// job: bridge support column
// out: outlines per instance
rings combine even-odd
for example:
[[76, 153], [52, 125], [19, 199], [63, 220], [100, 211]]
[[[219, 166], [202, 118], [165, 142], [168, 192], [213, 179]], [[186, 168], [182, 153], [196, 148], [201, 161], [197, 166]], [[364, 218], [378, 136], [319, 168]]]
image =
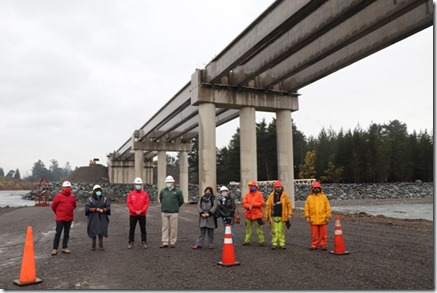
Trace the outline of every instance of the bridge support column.
[[157, 178], [157, 187], [158, 201], [159, 199], [159, 194], [161, 190], [165, 187], [165, 179], [167, 175], [166, 172], [167, 163], [166, 158], [166, 151], [158, 151], [158, 158], [157, 173], [158, 171]]
[[152, 160], [149, 160], [145, 161], [145, 175], [144, 182], [147, 184], [153, 184], [153, 162]]
[[294, 173], [293, 150], [292, 122], [291, 117], [291, 110], [281, 110], [276, 112], [277, 152], [278, 178], [282, 183], [284, 185], [284, 189], [289, 196], [292, 203], [292, 207], [294, 207], [295, 200], [294, 189]]
[[199, 113], [199, 197], [203, 194], [204, 189], [208, 186], [215, 188], [217, 183], [216, 174], [216, 122], [214, 117], [216, 116], [215, 104], [211, 103], [202, 103], [198, 105]]
[[189, 190], [188, 185], [189, 187], [188, 176], [188, 152], [186, 151], [181, 151], [179, 154], [179, 159], [180, 179], [180, 188], [183, 194], [185, 203], [188, 203], [189, 197]]
[[247, 193], [248, 188], [247, 183], [252, 180], [257, 180], [257, 156], [256, 133], [256, 112], [254, 107], [245, 107], [240, 109], [240, 164], [241, 188], [242, 196]]
[[[137, 150], [135, 150], [134, 161], [134, 170], [135, 177], [140, 177], [143, 181], [144, 179], [144, 157], [143, 150], [141, 149]], [[134, 179], [133, 177], [131, 181], [133, 184]]]

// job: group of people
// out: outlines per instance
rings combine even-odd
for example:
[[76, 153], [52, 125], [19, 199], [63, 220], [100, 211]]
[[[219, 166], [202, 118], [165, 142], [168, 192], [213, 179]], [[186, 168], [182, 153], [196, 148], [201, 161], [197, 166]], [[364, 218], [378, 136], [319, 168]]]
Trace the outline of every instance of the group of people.
[[[101, 186], [95, 185], [90, 196], [85, 204], [85, 214], [87, 218], [87, 233], [91, 241], [91, 249], [96, 251], [97, 245], [97, 238], [99, 250], [104, 250], [103, 238], [108, 236], [109, 217], [111, 214], [111, 208], [109, 200], [103, 196]], [[165, 181], [166, 187], [160, 191], [159, 200], [161, 202], [162, 228], [162, 243], [159, 248], [176, 247], [177, 236], [178, 212], [184, 201], [182, 191], [175, 187], [175, 179], [171, 176], [167, 176]], [[68, 181], [63, 182], [61, 192], [55, 195], [52, 204], [52, 209], [56, 216], [56, 230], [51, 255], [57, 255], [60, 243], [61, 234], [64, 233], [61, 252], [70, 255], [71, 251], [68, 247], [70, 229], [74, 216], [74, 211], [77, 204], [75, 195], [71, 191], [71, 183]], [[129, 224], [128, 249], [132, 249], [134, 245], [135, 231], [138, 222], [140, 227], [142, 248], [147, 249], [146, 213], [149, 206], [150, 200], [148, 193], [144, 189], [142, 179], [138, 177], [134, 179], [134, 189], [127, 196], [126, 202], [129, 213]]]
[[[244, 195], [242, 204], [245, 211], [245, 235], [243, 246], [250, 246], [254, 226], [258, 239], [258, 245], [265, 246], [265, 239], [262, 227], [267, 220], [272, 237], [271, 242], [271, 248], [274, 250], [279, 248], [285, 250], [285, 228], [289, 229], [291, 225], [290, 221], [292, 218], [292, 207], [290, 199], [280, 181], [275, 181], [273, 190], [265, 202], [263, 194], [259, 190], [256, 181], [250, 181], [248, 184], [249, 191]], [[198, 202], [199, 222], [200, 231], [194, 245], [191, 245], [193, 249], [201, 249], [207, 235], [208, 239], [208, 248], [214, 248], [214, 229], [217, 228], [217, 218], [222, 218], [223, 227], [229, 223], [231, 230], [232, 238], [232, 242], [235, 243], [234, 223], [234, 218], [238, 211], [235, 201], [229, 195], [229, 191], [224, 185], [220, 189], [220, 198], [214, 197], [214, 192], [212, 187], [208, 187], [204, 190], [204, 194]], [[306, 221], [310, 224], [311, 238], [311, 243], [310, 250], [314, 250], [319, 247], [323, 250], [327, 250], [327, 236], [326, 225], [329, 223], [331, 215], [331, 208], [328, 200], [326, 196], [323, 192], [319, 182], [314, 182], [311, 187], [311, 191], [305, 203], [304, 213]]]
[[[244, 195], [242, 205], [245, 211], [245, 235], [243, 246], [251, 245], [252, 232], [254, 226], [258, 239], [258, 245], [265, 246], [265, 239], [262, 227], [266, 220], [269, 225], [272, 237], [271, 241], [272, 249], [285, 249], [285, 228], [290, 228], [290, 221], [292, 217], [292, 207], [290, 199], [280, 181], [274, 182], [274, 189], [265, 201], [255, 181], [250, 181], [248, 185], [249, 191]], [[207, 187], [197, 204], [200, 231], [191, 249], [199, 249], [203, 247], [206, 237], [208, 241], [207, 248], [214, 249], [214, 232], [219, 218], [224, 227], [229, 224], [232, 236], [232, 241], [235, 245], [235, 236], [234, 227], [236, 215], [240, 214], [235, 202], [226, 186], [222, 186], [219, 191], [220, 196], [215, 196], [213, 187]], [[331, 210], [329, 202], [319, 182], [314, 182], [311, 187], [311, 191], [305, 203], [304, 213], [306, 221], [310, 224], [311, 238], [311, 251], [319, 247], [323, 250], [327, 250], [327, 236], [326, 225], [330, 222]], [[175, 179], [171, 176], [167, 176], [165, 182], [166, 187], [159, 192], [159, 200], [161, 204], [162, 235], [160, 248], [176, 248], [179, 210], [184, 202], [182, 191], [175, 186]], [[111, 213], [111, 208], [109, 200], [103, 196], [101, 186], [95, 185], [90, 196], [85, 204], [85, 214], [87, 218], [87, 233], [91, 241], [91, 249], [96, 250], [98, 245], [99, 250], [103, 250], [103, 238], [108, 236], [109, 217]], [[53, 243], [52, 255], [57, 255], [62, 232], [64, 232], [61, 252], [67, 254], [72, 253], [68, 246], [70, 228], [77, 202], [75, 196], [71, 191], [71, 184], [68, 180], [62, 183], [62, 191], [53, 198], [52, 209], [56, 216], [56, 231]], [[129, 213], [129, 224], [128, 249], [133, 249], [137, 222], [140, 227], [142, 248], [147, 249], [146, 216], [150, 201], [149, 194], [145, 191], [141, 178], [137, 177], [134, 181], [134, 188], [127, 196], [126, 202]]]

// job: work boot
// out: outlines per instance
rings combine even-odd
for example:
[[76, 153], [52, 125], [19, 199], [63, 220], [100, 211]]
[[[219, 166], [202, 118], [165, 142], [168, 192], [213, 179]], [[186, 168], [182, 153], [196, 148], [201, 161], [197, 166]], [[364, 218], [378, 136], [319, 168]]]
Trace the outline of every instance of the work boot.
[[148, 246], [145, 240], [144, 242], [143, 240], [142, 245], [143, 243], [143, 248], [146, 249], [148, 248]]
[[98, 236], [99, 240], [99, 248], [100, 250], [104, 250], [103, 245], [103, 236], [101, 235]]
[[96, 237], [93, 237], [92, 240], [92, 249], [93, 251], [96, 250]]
[[57, 249], [53, 249], [51, 253], [52, 257], [53, 256], [57, 255], [58, 251], [57, 253]]
[[132, 249], [133, 247], [133, 242], [129, 242], [128, 247], [128, 249]]

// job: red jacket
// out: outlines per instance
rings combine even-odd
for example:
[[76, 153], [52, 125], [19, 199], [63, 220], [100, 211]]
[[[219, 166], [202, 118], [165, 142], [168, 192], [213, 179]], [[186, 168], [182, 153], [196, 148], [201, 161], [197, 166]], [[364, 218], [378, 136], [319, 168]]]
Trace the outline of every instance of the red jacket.
[[76, 207], [76, 200], [75, 195], [71, 193], [71, 190], [67, 189], [62, 189], [60, 193], [55, 196], [52, 203], [52, 209], [54, 212], [56, 216], [56, 221], [73, 221], [73, 218], [74, 210]]
[[138, 190], [133, 190], [128, 194], [127, 199], [127, 205], [131, 216], [137, 216], [136, 211], [141, 211], [141, 216], [145, 216], [148, 208], [149, 206], [149, 197], [147, 192], [142, 190], [136, 191]]
[[[257, 191], [253, 192], [249, 192], [244, 196], [243, 201], [243, 206], [245, 209], [245, 218], [251, 220], [259, 219], [263, 218], [263, 212], [262, 208], [264, 205], [264, 198], [262, 193], [257, 190]], [[250, 204], [252, 204], [252, 208], [250, 209], [249, 210]]]

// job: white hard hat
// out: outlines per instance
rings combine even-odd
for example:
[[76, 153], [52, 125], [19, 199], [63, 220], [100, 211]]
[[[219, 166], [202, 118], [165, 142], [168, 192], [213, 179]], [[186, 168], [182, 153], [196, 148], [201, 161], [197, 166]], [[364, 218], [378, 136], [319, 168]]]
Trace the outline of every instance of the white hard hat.
[[68, 181], [64, 181], [62, 185], [62, 187], [71, 187], [71, 183]]
[[227, 187], [226, 186], [222, 186], [219, 191], [221, 192], [222, 191], [229, 191]]
[[93, 190], [93, 191], [97, 189], [101, 189], [101, 186], [99, 185], [94, 185]]
[[141, 178], [140, 177], [137, 177], [136, 179], [135, 177], [134, 184], [142, 184], [143, 183]]
[[171, 182], [175, 182], [174, 178], [171, 176], [167, 176], [165, 180], [165, 183]]

